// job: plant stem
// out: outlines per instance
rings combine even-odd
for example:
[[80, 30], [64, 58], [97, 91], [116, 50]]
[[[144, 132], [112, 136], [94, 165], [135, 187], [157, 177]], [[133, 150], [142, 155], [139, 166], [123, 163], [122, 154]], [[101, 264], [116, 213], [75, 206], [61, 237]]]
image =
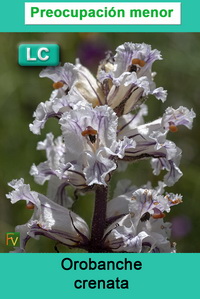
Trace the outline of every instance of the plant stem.
[[89, 252], [102, 252], [102, 240], [104, 233], [106, 222], [106, 216], [107, 196], [108, 191], [107, 187], [101, 186], [97, 186], [95, 200], [95, 204], [93, 218], [92, 225], [91, 238]]

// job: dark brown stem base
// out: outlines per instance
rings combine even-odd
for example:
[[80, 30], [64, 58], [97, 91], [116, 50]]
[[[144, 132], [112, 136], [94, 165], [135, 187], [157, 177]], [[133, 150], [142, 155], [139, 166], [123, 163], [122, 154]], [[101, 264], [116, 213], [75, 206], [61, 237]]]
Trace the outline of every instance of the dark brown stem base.
[[95, 203], [93, 218], [92, 225], [91, 238], [88, 252], [98, 253], [99, 252], [104, 252], [102, 241], [106, 225], [106, 214], [107, 198], [107, 194], [108, 192], [107, 187], [101, 186], [97, 186], [96, 192]]

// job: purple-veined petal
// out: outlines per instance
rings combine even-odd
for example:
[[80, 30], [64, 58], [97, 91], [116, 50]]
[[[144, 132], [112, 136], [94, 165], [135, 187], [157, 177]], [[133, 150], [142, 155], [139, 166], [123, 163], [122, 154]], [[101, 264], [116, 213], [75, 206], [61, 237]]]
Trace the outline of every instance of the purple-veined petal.
[[43, 235], [59, 242], [63, 244], [72, 246], [74, 245], [83, 243], [87, 241], [89, 235], [89, 231], [88, 227], [86, 223], [83, 219], [73, 212], [54, 202], [50, 200], [46, 197], [36, 192], [30, 191], [30, 186], [23, 183], [23, 179], [17, 181], [12, 181], [10, 184], [15, 190], [8, 194], [7, 197], [10, 198], [12, 203], [13, 203], [19, 200], [28, 200], [35, 205], [34, 211], [32, 216], [28, 223], [24, 225], [16, 227], [17, 231], [22, 232], [21, 240], [21, 244], [22, 250], [26, 242], [24, 241], [30, 237], [34, 237], [38, 235]]
[[156, 50], [151, 50], [151, 46], [144, 43], [140, 44], [127, 42], [122, 45], [119, 46], [116, 50], [117, 54], [115, 56], [115, 72], [116, 76], [118, 76], [122, 73], [128, 70], [128, 67], [132, 64], [132, 60], [137, 58], [138, 59], [143, 60], [145, 63], [144, 68], [143, 66], [139, 72], [140, 76], [144, 75], [144, 74], [152, 64], [154, 61], [162, 59], [162, 58], [159, 51], [155, 49]]
[[137, 234], [130, 217], [130, 215], [126, 215], [108, 227], [108, 228], [105, 233], [105, 246], [115, 252], [141, 252], [142, 248], [142, 241], [146, 236], [147, 238], [147, 233], [143, 232], [142, 231]]
[[88, 186], [95, 184], [102, 185], [106, 186], [108, 181], [110, 180], [110, 176], [106, 176], [111, 172], [116, 169], [116, 163], [110, 159], [106, 157], [106, 150], [101, 148], [95, 153], [95, 154], [91, 152], [87, 152], [86, 154], [87, 156], [88, 166], [86, 166], [84, 170], [84, 173], [86, 180]]
[[162, 88], [164, 87], [160, 87], [155, 89], [150, 93], [153, 95], [158, 99], [162, 101], [164, 103], [166, 101], [167, 97], [167, 91]]
[[165, 182], [167, 186], [173, 186], [180, 178], [183, 175], [181, 171], [178, 166], [179, 166], [181, 155], [182, 152], [181, 151], [178, 147], [177, 149], [176, 156], [172, 159], [171, 160], [167, 160], [165, 157], [155, 158], [152, 159], [151, 163], [153, 170], [153, 172], [155, 175], [159, 175], [161, 170], [167, 170], [167, 173], [164, 177], [164, 184]]
[[49, 78], [55, 82], [62, 82], [68, 87], [66, 88], [70, 88], [73, 86], [77, 79], [77, 71], [75, 65], [74, 65], [70, 63], [65, 63], [63, 67], [59, 66], [53, 67], [48, 67], [45, 69], [41, 71], [40, 76], [42, 78], [46, 77]]
[[167, 108], [164, 115], [163, 116], [162, 121], [162, 125], [165, 130], [169, 130], [171, 126], [176, 126], [183, 125], [190, 129], [192, 128], [193, 119], [197, 116], [196, 115], [193, 110], [192, 108], [191, 111], [185, 107], [181, 106], [177, 109], [173, 109], [172, 107]]
[[30, 172], [31, 175], [34, 176], [35, 181], [39, 184], [44, 184], [45, 181], [50, 180], [51, 177], [57, 175], [57, 171], [60, 169], [65, 152], [65, 147], [61, 136], [57, 138], [54, 141], [54, 137], [52, 133], [50, 133], [46, 135], [46, 139], [42, 142], [38, 142], [37, 149], [40, 150], [45, 150], [46, 152], [47, 161], [40, 163], [37, 167], [34, 163], [32, 166]]
[[27, 204], [29, 201], [36, 205], [39, 205], [38, 193], [30, 190], [30, 185], [24, 184], [24, 179], [20, 178], [22, 179], [17, 180], [17, 179], [11, 181], [11, 182], [7, 184], [14, 189], [16, 189], [5, 196], [10, 199], [13, 204], [23, 199], [24, 200], [26, 200]]
[[[135, 142], [131, 139], [124, 137], [123, 140], [117, 140], [117, 132], [118, 120], [114, 111], [109, 106], [101, 106], [93, 108], [90, 104], [84, 105], [79, 105], [77, 104], [74, 109], [63, 115], [60, 121], [61, 126], [65, 142], [65, 147], [66, 151], [65, 156], [65, 163], [70, 163], [75, 166], [78, 165], [85, 177], [88, 185], [97, 184], [101, 184], [105, 185], [110, 178], [108, 174], [114, 170], [117, 166], [115, 160], [115, 156], [121, 159], [124, 155], [126, 150], [131, 147], [131, 148], [135, 148]], [[92, 136], [89, 132], [94, 132]]]

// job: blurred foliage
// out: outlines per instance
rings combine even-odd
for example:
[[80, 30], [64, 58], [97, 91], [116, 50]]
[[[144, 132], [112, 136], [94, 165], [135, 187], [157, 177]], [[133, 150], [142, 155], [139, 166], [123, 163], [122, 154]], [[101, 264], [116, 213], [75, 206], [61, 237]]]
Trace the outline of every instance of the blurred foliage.
[[[193, 108], [197, 115], [192, 132], [181, 127], [178, 133], [169, 133], [168, 138], [173, 140], [183, 151], [181, 166], [184, 175], [173, 187], [167, 188], [167, 192], [181, 193], [183, 197], [183, 204], [173, 208], [165, 221], [180, 222], [180, 226], [184, 227], [184, 218], [190, 224], [181, 237], [174, 233], [173, 241], [177, 242], [178, 252], [200, 252], [200, 243], [199, 239], [200, 229], [200, 201], [199, 197], [200, 191], [200, 158], [198, 154], [200, 144], [198, 126], [199, 122], [198, 113], [200, 97], [200, 85], [198, 81], [200, 69], [200, 33], [194, 33], [13, 33], [0, 33], [0, 55], [1, 59], [0, 78], [0, 161], [0, 252], [7, 252], [11, 249], [5, 246], [5, 233], [14, 231], [16, 225], [25, 223], [31, 216], [32, 212], [26, 210], [24, 201], [13, 205], [5, 198], [5, 194], [12, 190], [6, 184], [14, 178], [24, 178], [26, 183], [30, 183], [32, 190], [46, 193], [46, 186], [37, 186], [29, 174], [30, 166], [34, 163], [38, 164], [45, 159], [44, 153], [36, 150], [37, 141], [44, 139], [47, 132], [52, 131], [55, 135], [59, 134], [59, 128], [55, 120], [50, 120], [40, 136], [33, 135], [29, 130], [28, 126], [33, 120], [32, 115], [37, 105], [42, 101], [47, 101], [52, 90], [52, 82], [48, 79], [40, 79], [38, 75], [41, 70], [41, 67], [20, 67], [17, 62], [17, 48], [20, 43], [58, 43], [61, 48], [61, 63], [68, 62], [74, 62], [78, 56], [82, 63], [87, 66], [95, 73], [98, 65], [98, 61], [102, 59], [106, 50], [114, 51], [116, 47], [126, 41], [139, 42], [145, 42], [160, 50], [164, 60], [155, 63], [153, 70], [157, 72], [156, 81], [157, 86], [162, 86], [168, 90], [168, 100], [163, 104], [152, 97], [148, 99], [149, 115], [147, 120], [152, 120], [162, 115], [168, 106], [176, 108], [181, 105]], [[122, 178], [130, 178], [134, 184], [139, 186], [151, 180], [155, 187], [159, 178], [152, 175], [152, 171], [148, 161], [143, 161], [129, 166], [127, 171], [123, 173], [115, 173], [112, 180], [111, 195], [118, 180]], [[93, 205], [92, 193], [84, 197], [80, 197], [74, 206], [74, 210], [84, 217], [88, 223], [91, 216]], [[27, 247], [28, 252], [55, 252], [54, 242], [41, 237], [41, 241], [30, 240]], [[61, 246], [61, 251], [69, 250]], [[74, 192], [70, 191], [72, 197]]]

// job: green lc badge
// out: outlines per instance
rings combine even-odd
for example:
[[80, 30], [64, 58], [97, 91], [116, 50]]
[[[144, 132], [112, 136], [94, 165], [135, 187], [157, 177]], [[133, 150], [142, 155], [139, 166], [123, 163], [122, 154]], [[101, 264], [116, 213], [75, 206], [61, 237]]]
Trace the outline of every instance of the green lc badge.
[[59, 65], [60, 55], [60, 49], [59, 45], [55, 44], [20, 44], [18, 48], [18, 61], [19, 65], [24, 66], [55, 66]]

